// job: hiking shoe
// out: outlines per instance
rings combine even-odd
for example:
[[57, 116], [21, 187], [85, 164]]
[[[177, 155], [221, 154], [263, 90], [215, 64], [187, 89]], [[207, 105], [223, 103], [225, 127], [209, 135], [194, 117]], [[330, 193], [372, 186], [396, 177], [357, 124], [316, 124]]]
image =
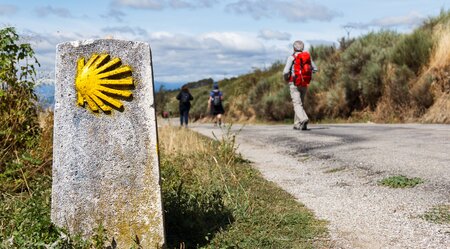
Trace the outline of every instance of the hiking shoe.
[[310, 120], [307, 120], [303, 122], [301, 126], [301, 130], [307, 130], [307, 125], [309, 121]]
[[301, 127], [295, 126], [292, 128], [295, 130], [301, 130]]

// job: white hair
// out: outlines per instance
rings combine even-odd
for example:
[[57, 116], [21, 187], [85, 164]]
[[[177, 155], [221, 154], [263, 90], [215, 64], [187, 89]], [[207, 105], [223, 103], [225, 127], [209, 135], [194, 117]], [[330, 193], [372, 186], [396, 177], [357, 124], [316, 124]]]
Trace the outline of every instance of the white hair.
[[293, 45], [293, 49], [296, 51], [300, 51], [300, 52], [304, 50], [304, 43], [302, 41], [298, 40], [294, 42]]

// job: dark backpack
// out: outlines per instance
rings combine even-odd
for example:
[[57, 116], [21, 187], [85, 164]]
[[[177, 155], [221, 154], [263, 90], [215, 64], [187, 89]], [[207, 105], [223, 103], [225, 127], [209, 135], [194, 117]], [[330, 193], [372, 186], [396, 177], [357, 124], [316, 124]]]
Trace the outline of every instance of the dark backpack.
[[294, 70], [293, 81], [296, 86], [308, 86], [311, 80], [313, 71], [312, 66], [311, 58], [309, 53], [305, 51], [306, 52], [301, 52], [295, 56], [294, 54], [295, 60], [294, 58], [293, 66]]
[[181, 92], [180, 101], [182, 103], [189, 103], [190, 99], [190, 94], [186, 92]]
[[221, 105], [221, 99], [220, 92], [214, 92], [214, 94], [213, 98], [212, 103], [214, 106], [218, 106]]

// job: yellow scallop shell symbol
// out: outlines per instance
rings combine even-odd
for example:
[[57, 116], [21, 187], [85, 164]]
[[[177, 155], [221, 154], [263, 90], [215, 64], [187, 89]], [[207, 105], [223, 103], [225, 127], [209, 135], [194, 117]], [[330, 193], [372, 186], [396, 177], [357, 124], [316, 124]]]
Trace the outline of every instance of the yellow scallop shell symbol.
[[133, 80], [131, 75], [132, 71], [130, 66], [122, 64], [120, 58], [115, 58], [111, 60], [109, 54], [93, 54], [86, 64], [84, 58], [78, 59], [77, 66], [77, 71], [75, 83], [77, 94], [77, 104], [84, 107], [85, 101], [92, 111], [96, 112], [100, 109], [105, 112], [111, 111], [114, 107], [119, 109], [123, 108], [123, 103], [117, 98], [121, 96], [126, 98], [131, 97], [132, 93], [129, 89], [133, 87]]

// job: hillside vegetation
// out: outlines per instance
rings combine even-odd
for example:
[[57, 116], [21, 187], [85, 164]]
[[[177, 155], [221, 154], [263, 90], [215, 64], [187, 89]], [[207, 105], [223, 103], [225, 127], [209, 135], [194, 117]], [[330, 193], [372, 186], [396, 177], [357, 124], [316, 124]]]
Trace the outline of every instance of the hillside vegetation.
[[[361, 37], [349, 39], [342, 38], [338, 47], [334, 46], [312, 46], [309, 51], [321, 71], [315, 75], [309, 88], [305, 103], [306, 110], [311, 119], [315, 121], [339, 120], [385, 122], [407, 122], [450, 123], [450, 11], [441, 11], [440, 15], [427, 20], [410, 34], [402, 34], [387, 30], [369, 33]], [[282, 121], [292, 119], [293, 111], [288, 88], [282, 79], [283, 62], [277, 62], [267, 69], [258, 69], [245, 75], [217, 82], [226, 97], [224, 102], [228, 120], [243, 122], [266, 121]], [[207, 101], [209, 92], [213, 86], [211, 82], [209, 85], [190, 89], [195, 99], [190, 113], [195, 120], [207, 117]], [[169, 111], [175, 114], [178, 112], [178, 104], [175, 98], [176, 91], [169, 92], [163, 91], [157, 95], [164, 95], [164, 101], [157, 102], [157, 111]]]

